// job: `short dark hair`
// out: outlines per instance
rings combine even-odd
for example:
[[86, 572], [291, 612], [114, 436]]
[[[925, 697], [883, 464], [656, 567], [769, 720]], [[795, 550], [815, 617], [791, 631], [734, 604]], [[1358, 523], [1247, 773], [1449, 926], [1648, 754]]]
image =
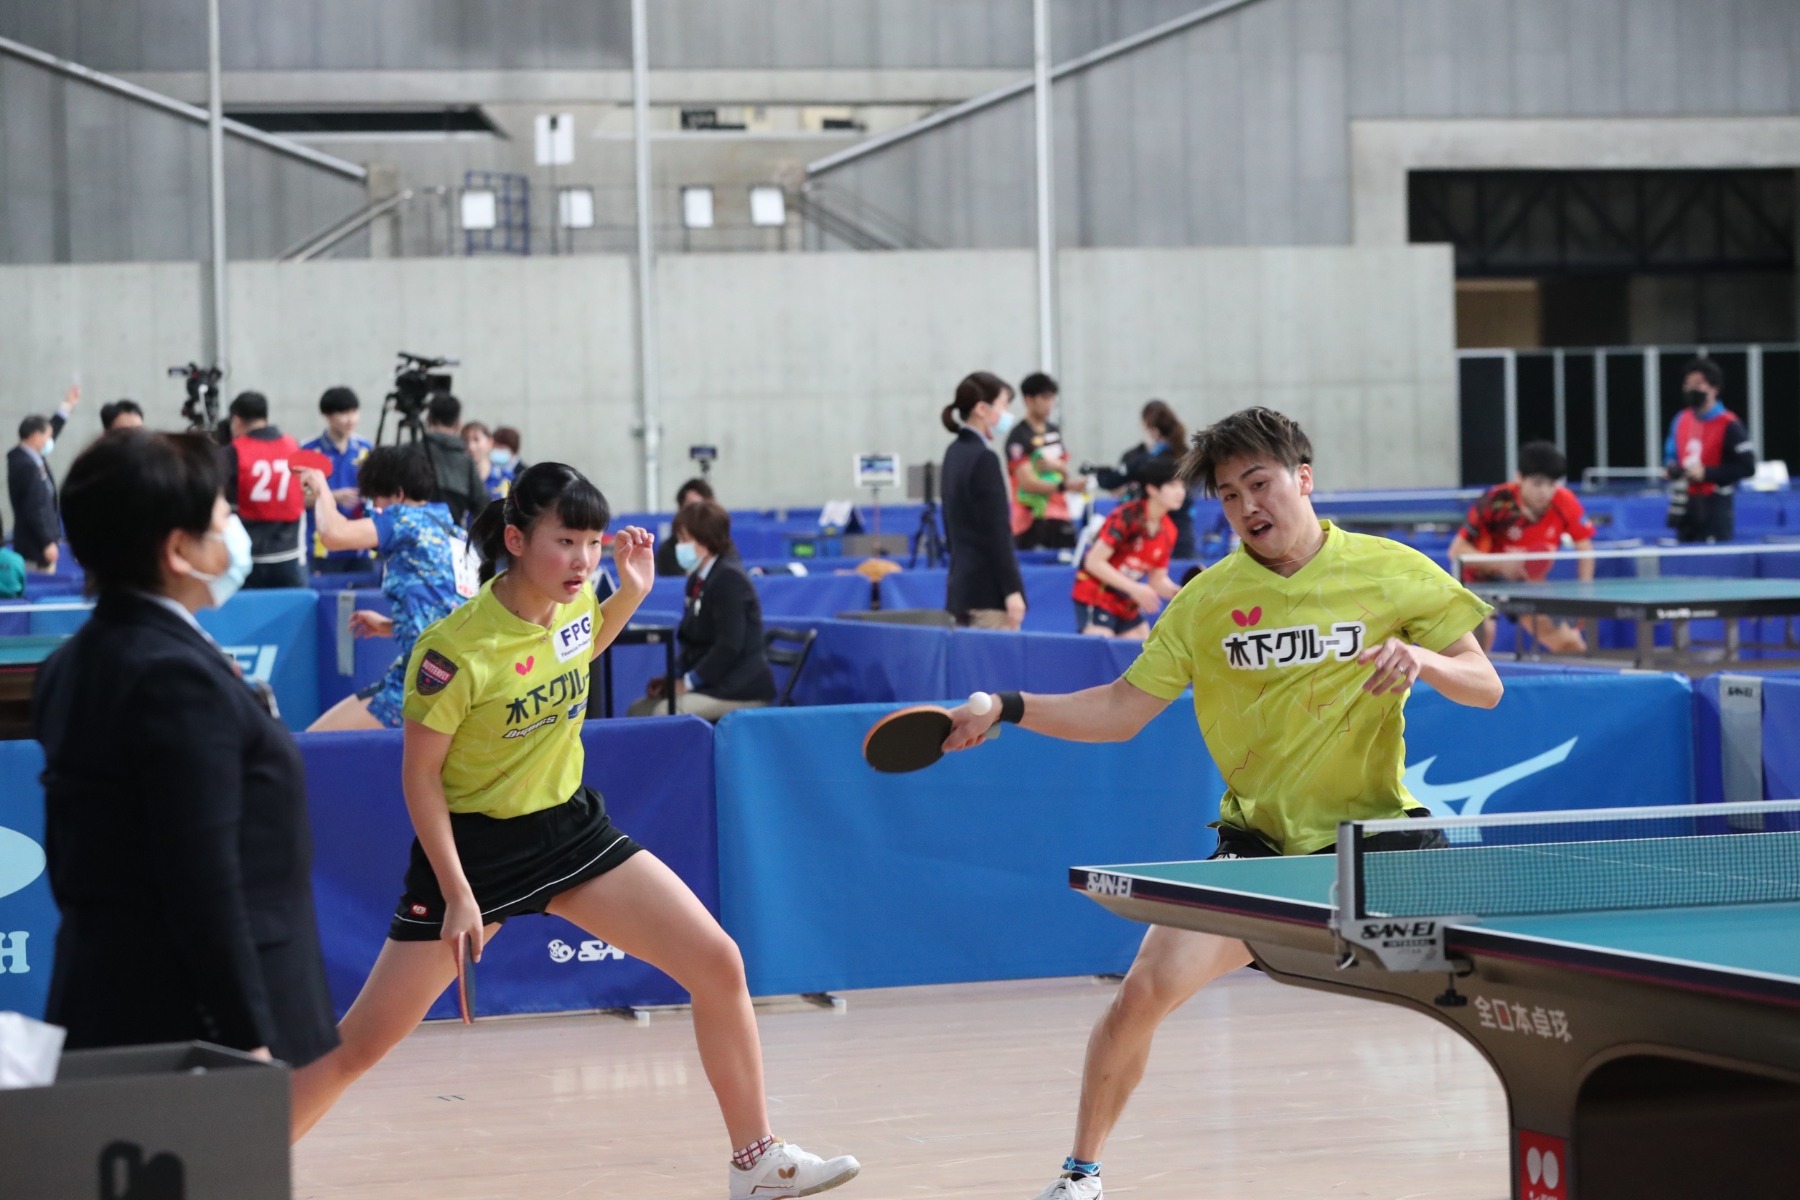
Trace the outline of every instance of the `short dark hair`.
[[51, 424], [48, 419], [41, 415], [34, 414], [26, 417], [21, 421], [18, 430], [18, 435], [21, 442], [49, 429]]
[[1180, 475], [1192, 484], [1197, 484], [1204, 496], [1216, 496], [1219, 490], [1215, 474], [1218, 465], [1233, 458], [1246, 457], [1272, 459], [1291, 472], [1312, 461], [1312, 448], [1309, 439], [1297, 422], [1274, 410], [1258, 406], [1235, 412], [1195, 434], [1190, 448], [1180, 464]]
[[734, 545], [731, 535], [731, 520], [728, 512], [713, 500], [703, 500], [688, 504], [676, 514], [673, 524], [673, 535], [679, 538], [684, 532], [714, 556], [723, 557], [733, 552]]
[[245, 391], [238, 394], [232, 401], [229, 407], [229, 415], [247, 423], [253, 421], [267, 421], [269, 417], [269, 402], [261, 392]]
[[104, 431], [110, 430], [120, 415], [133, 414], [142, 419], [144, 415], [143, 410], [135, 401], [127, 398], [101, 405], [99, 415]]
[[61, 514], [72, 552], [85, 571], [90, 594], [122, 590], [161, 590], [161, 549], [168, 535], [178, 529], [199, 535], [211, 529], [216, 502], [223, 492], [224, 478], [216, 443], [202, 434], [168, 434], [123, 428], [104, 435], [81, 453], [69, 470], [61, 492]]
[[358, 467], [357, 484], [359, 493], [366, 497], [386, 497], [399, 495], [409, 500], [426, 501], [431, 500], [438, 486], [431, 458], [416, 445], [408, 446], [381, 446], [370, 451]]
[[483, 582], [492, 579], [501, 564], [511, 562], [503, 534], [508, 526], [518, 527], [527, 534], [543, 514], [553, 511], [568, 529], [604, 531], [612, 518], [608, 503], [597, 487], [576, 469], [560, 462], [535, 463], [516, 478], [506, 497], [491, 502], [475, 521], [469, 535], [483, 562], [479, 573]]
[[675, 501], [678, 508], [683, 507], [682, 498], [690, 493], [708, 501], [715, 500], [715, 491], [706, 479], [699, 477], [693, 477], [683, 482], [678, 488], [675, 494]]
[[1060, 390], [1056, 380], [1045, 372], [1032, 372], [1021, 381], [1020, 388], [1021, 394], [1026, 397], [1045, 395], [1058, 395]]
[[439, 393], [432, 396], [427, 405], [426, 418], [428, 424], [439, 428], [448, 428], [459, 424], [463, 406], [455, 396], [447, 393]]
[[1518, 473], [1523, 477], [1538, 477], [1554, 480], [1563, 480], [1567, 473], [1567, 459], [1554, 443], [1542, 440], [1523, 443], [1518, 452]]
[[355, 392], [347, 386], [334, 386], [325, 390], [320, 399], [319, 408], [320, 413], [328, 416], [340, 413], [360, 410], [360, 402]]
[[1173, 456], [1160, 455], [1142, 462], [1134, 473], [1136, 481], [1146, 488], [1162, 486], [1179, 478], [1180, 470], [1177, 461]]
[[521, 439], [518, 430], [510, 426], [501, 425], [494, 428], [492, 434], [493, 440], [499, 445], [505, 446], [516, 455], [521, 451]]
[[1691, 360], [1683, 367], [1681, 376], [1684, 381], [1688, 375], [1697, 373], [1716, 390], [1722, 390], [1724, 386], [1724, 374], [1720, 366], [1709, 357], [1700, 356]]

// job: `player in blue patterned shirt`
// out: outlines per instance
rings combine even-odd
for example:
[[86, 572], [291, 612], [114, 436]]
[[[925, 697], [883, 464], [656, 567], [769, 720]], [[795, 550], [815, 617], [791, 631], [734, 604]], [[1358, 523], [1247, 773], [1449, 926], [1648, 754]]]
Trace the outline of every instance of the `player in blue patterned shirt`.
[[443, 503], [428, 502], [436, 480], [428, 457], [387, 445], [372, 450], [359, 471], [357, 487], [374, 512], [371, 517], [351, 521], [337, 511], [324, 473], [309, 469], [301, 475], [311, 494], [320, 537], [328, 548], [375, 550], [384, 563], [382, 590], [391, 602], [392, 617], [364, 609], [351, 614], [351, 629], [360, 637], [392, 636], [396, 643], [396, 659], [380, 681], [332, 706], [310, 727], [311, 731], [400, 728], [407, 661], [420, 634], [478, 590], [477, 565], [464, 533]]

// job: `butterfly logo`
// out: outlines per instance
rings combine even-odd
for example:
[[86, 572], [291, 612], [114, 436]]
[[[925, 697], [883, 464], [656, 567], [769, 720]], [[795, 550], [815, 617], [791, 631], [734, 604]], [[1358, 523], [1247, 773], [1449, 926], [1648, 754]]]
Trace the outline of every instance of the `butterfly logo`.
[[1234, 609], [1231, 614], [1233, 621], [1240, 627], [1249, 627], [1259, 623], [1262, 616], [1262, 610], [1259, 605], [1251, 609], [1248, 614]]
[[515, 671], [521, 676], [526, 676], [531, 672], [535, 665], [535, 656], [528, 656], [524, 663], [515, 663]]

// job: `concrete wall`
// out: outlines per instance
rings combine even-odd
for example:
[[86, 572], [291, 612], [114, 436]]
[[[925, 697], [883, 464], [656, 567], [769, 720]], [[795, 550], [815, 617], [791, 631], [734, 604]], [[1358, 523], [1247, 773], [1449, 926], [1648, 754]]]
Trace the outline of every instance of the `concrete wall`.
[[[630, 63], [630, 0], [285, 0], [281, 3], [225, 4], [222, 13], [223, 56], [227, 69], [288, 71], [543, 70], [622, 67]], [[1029, 67], [1032, 51], [1030, 0], [655, 0], [650, 6], [649, 53], [658, 66], [705, 69], [851, 69]], [[0, 0], [0, 34], [112, 72], [192, 70], [205, 56], [204, 5], [182, 0]], [[1194, 0], [1051, 0], [1053, 34], [1064, 51], [1078, 53], [1188, 10]]]
[[[10, 57], [0, 56], [0, 263], [196, 260], [209, 252], [206, 127]], [[274, 257], [290, 244], [360, 207], [366, 198], [362, 183], [233, 137], [226, 138], [228, 250], [233, 257]]]
[[[1258, 0], [1057, 81], [1055, 88], [1058, 237], [1069, 246], [1341, 244], [1352, 240], [1352, 122], [1434, 123], [1441, 138], [1456, 139], [1462, 126], [1567, 120], [1657, 121], [1659, 151], [1679, 159], [1688, 145], [1666, 119], [1790, 116], [1800, 112], [1800, 6], [1789, 0]], [[878, 203], [940, 246], [1026, 246], [1032, 241], [1032, 152], [1028, 95], [980, 110], [817, 175], [840, 191]], [[1404, 195], [1403, 169], [1379, 186]], [[1354, 240], [1363, 240], [1359, 206]]]
[[[1454, 484], [1456, 433], [1451, 262], [1441, 247], [1396, 248], [1065, 252], [1062, 263], [1065, 405], [1073, 454], [1108, 459], [1137, 440], [1143, 400], [1162, 396], [1193, 426], [1253, 402], [1278, 406], [1306, 420], [1318, 445], [1320, 478], [1329, 487]], [[1024, 251], [948, 253], [676, 256], [659, 262], [665, 492], [689, 472], [688, 445], [718, 444], [717, 487], [730, 505], [806, 504], [847, 494], [855, 451], [898, 452], [907, 463], [939, 458], [948, 439], [936, 417], [962, 375], [986, 367], [1014, 380], [1036, 366], [1032, 257]], [[470, 417], [521, 427], [528, 459], [565, 458], [592, 472], [619, 508], [641, 502], [631, 261], [619, 255], [558, 258], [232, 265], [232, 356], [226, 394], [253, 387], [270, 395], [279, 425], [310, 436], [320, 391], [341, 382], [359, 391], [370, 430], [397, 350], [462, 356], [455, 384]], [[165, 368], [198, 353], [202, 288], [197, 267], [162, 265], [0, 268], [0, 426], [52, 407], [79, 368], [88, 396], [55, 461], [61, 471], [96, 431], [99, 403], [126, 394], [145, 402], [155, 426], [175, 426], [181, 393]]]

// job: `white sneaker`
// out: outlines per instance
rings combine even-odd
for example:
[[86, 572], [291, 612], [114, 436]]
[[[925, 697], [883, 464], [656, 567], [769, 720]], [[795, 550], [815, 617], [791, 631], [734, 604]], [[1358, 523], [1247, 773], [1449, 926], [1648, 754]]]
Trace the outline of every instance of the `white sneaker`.
[[1036, 1196], [1035, 1200], [1102, 1200], [1102, 1184], [1099, 1177], [1066, 1172]]
[[840, 1156], [827, 1160], [777, 1139], [774, 1144], [750, 1170], [742, 1170], [734, 1165], [728, 1166], [729, 1200], [764, 1200], [768, 1198], [803, 1197], [823, 1192], [847, 1182], [860, 1172], [860, 1163], [852, 1156]]

